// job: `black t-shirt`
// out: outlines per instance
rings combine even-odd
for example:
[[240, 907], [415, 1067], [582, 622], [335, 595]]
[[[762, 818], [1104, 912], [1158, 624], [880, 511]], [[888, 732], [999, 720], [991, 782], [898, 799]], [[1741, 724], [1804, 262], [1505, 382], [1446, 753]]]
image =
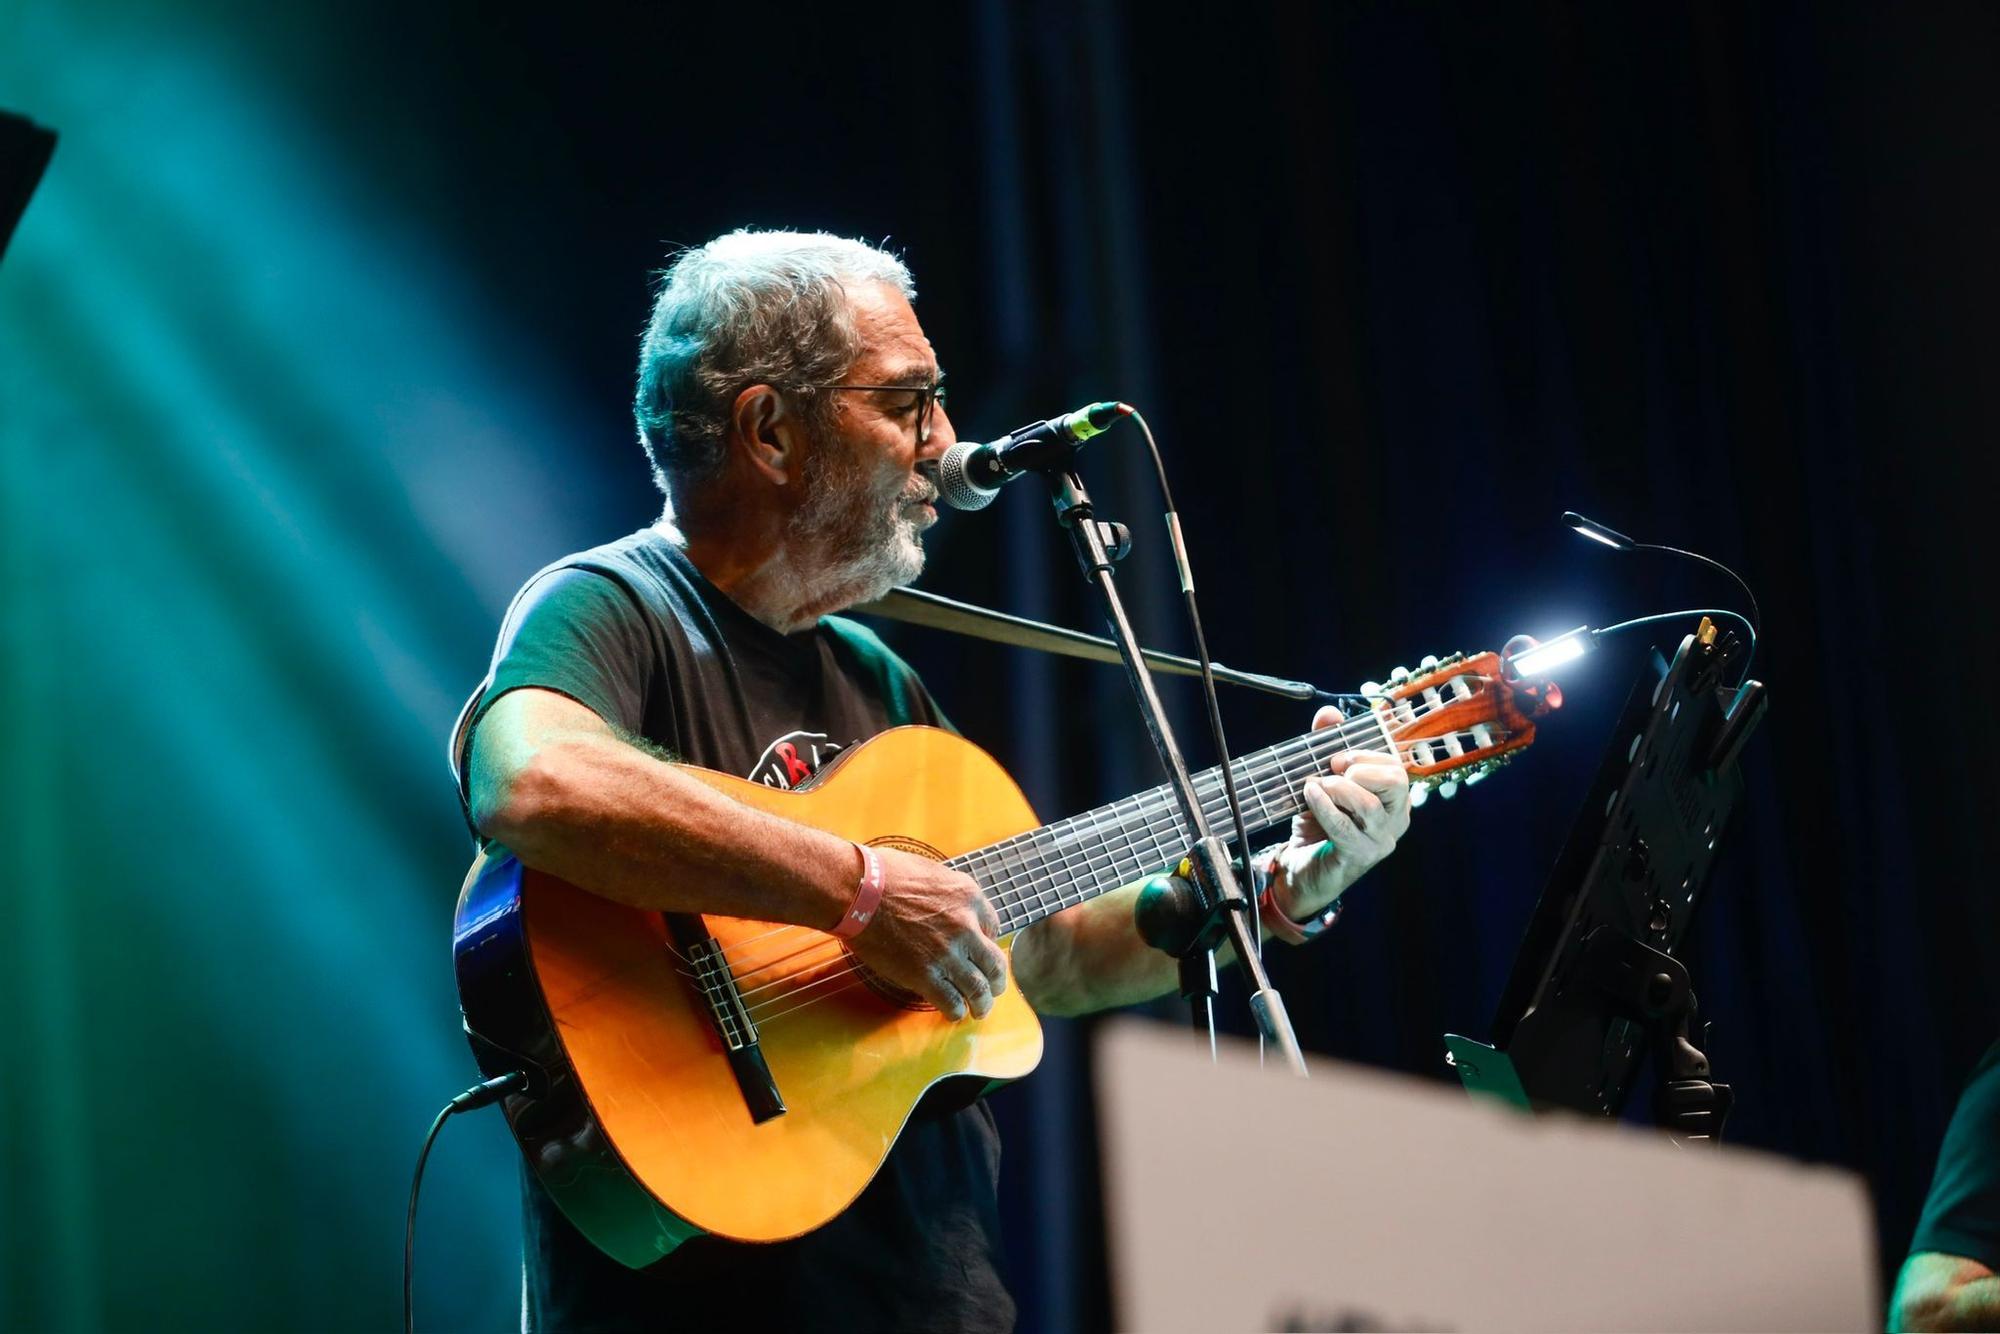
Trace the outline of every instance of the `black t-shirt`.
[[1911, 1245], [1912, 1252], [1939, 1252], [1975, 1260], [1991, 1269], [2000, 1270], [2000, 1042], [1988, 1049], [1975, 1069], [1948, 1128], [1924, 1211]]
[[[870, 632], [840, 618], [824, 618], [811, 630], [786, 636], [759, 622], [718, 590], [657, 530], [649, 529], [550, 566], [524, 586], [502, 628], [492, 673], [468, 719], [511, 689], [535, 685], [569, 695], [627, 733], [663, 748], [676, 759], [780, 787], [795, 786], [842, 750], [894, 725], [945, 723], [914, 673]], [[876, 1178], [841, 1216], [800, 1239], [747, 1246], [703, 1235], [646, 1269], [633, 1271], [604, 1255], [566, 1221], [545, 1191], [524, 1173], [526, 1296], [529, 1329], [540, 1331], [854, 1328], [874, 1330], [986, 1330], [1011, 1328], [1016, 1310], [999, 1277], [998, 1135], [989, 1109], [977, 1103], [959, 1110], [914, 1115]]]

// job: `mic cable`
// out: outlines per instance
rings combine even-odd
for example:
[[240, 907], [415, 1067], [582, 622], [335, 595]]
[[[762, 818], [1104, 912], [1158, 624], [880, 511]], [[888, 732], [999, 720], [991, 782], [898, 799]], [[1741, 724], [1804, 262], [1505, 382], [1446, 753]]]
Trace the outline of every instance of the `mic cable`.
[[[1164, 519], [1194, 642], [1211, 741], [1217, 755], [1224, 793], [1236, 840], [1236, 859], [1243, 868], [1243, 891], [1254, 906], [1258, 890], [1252, 881], [1249, 832], [1235, 779], [1215, 685], [1213, 667], [1195, 595], [1191, 567], [1182, 534], [1178, 511], [1172, 496], [1162, 455], [1149, 425], [1139, 410], [1126, 408], [1146, 442], [1165, 509]], [[1262, 958], [1262, 932], [1253, 922], [1248, 938], [1255, 944], [1258, 957]], [[1260, 1027], [1259, 1036], [1260, 1062], [1264, 1040]]]

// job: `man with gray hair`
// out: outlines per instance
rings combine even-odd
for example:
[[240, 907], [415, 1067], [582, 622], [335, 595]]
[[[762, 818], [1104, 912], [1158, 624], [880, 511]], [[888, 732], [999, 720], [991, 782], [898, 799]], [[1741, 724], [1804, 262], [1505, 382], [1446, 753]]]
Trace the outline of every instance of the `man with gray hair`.
[[[503, 626], [492, 672], [469, 716], [462, 795], [480, 836], [582, 889], [646, 910], [712, 914], [832, 930], [879, 892], [846, 943], [863, 964], [957, 1020], [985, 1015], [1011, 979], [994, 909], [973, 877], [891, 847], [872, 850], [740, 804], [667, 763], [678, 760], [789, 789], [845, 749], [893, 725], [945, 722], [915, 673], [863, 627], [831, 615], [917, 576], [937, 494], [926, 471], [955, 440], [937, 357], [913, 312], [914, 284], [902, 261], [872, 246], [822, 234], [738, 231], [679, 255], [669, 269], [643, 341], [635, 413], [666, 511], [653, 527], [546, 567], [521, 591]], [[528, 1323], [549, 1329], [743, 1326], [981, 1329], [1011, 1326], [1014, 1308], [998, 1275], [997, 1134], [984, 1104], [920, 1107], [874, 1181], [837, 1220], [792, 1241], [753, 1246], [697, 1237], [649, 1268], [631, 1271], [597, 1253], [532, 1180], [526, 1185]], [[1308, 811], [1268, 859], [1274, 873], [1265, 917], [1276, 929], [1321, 921], [1344, 888], [1389, 852], [1409, 821], [1405, 771], [1389, 757], [1357, 753], [1307, 785]], [[1123, 891], [1044, 919], [1011, 941], [1011, 978], [1041, 1014], [1075, 1014], [1149, 999], [1175, 987], [1175, 963], [1140, 941]]]

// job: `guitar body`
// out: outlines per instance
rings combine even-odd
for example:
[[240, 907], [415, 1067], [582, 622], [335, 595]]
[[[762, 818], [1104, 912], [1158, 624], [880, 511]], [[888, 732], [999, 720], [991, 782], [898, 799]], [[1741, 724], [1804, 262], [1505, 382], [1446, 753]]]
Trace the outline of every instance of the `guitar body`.
[[[454, 951], [464, 1018], [482, 1068], [492, 1075], [527, 1068], [535, 1081], [528, 1094], [507, 1099], [506, 1112], [531, 1168], [572, 1222], [599, 1247], [633, 1268], [650, 1263], [700, 1231], [746, 1241], [775, 1241], [804, 1233], [838, 1215], [874, 1177], [918, 1101], [938, 1083], [963, 1077], [987, 1083], [1023, 1076], [1039, 1062], [1043, 1040], [1035, 1014], [1012, 985], [985, 1019], [954, 1022], [868, 982], [836, 938], [804, 928], [712, 916], [700, 919], [726, 958], [784, 1111], [756, 1120], [689, 959], [660, 914], [627, 907], [529, 869], [498, 848], [473, 865], [457, 907]], [[854, 840], [945, 859], [1032, 829], [1038, 822], [1018, 786], [989, 755], [948, 731], [904, 726], [848, 750], [804, 788], [787, 792], [699, 768], [684, 771], [750, 806]]]

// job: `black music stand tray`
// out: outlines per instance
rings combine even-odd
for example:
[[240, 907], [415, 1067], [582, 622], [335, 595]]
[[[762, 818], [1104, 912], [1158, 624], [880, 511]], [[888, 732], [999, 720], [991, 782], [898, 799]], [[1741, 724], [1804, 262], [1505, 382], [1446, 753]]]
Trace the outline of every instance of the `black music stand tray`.
[[1768, 703], [1761, 681], [1726, 686], [1741, 649], [1705, 618], [1663, 672], [1649, 671], [1634, 688], [1589, 795], [1537, 905], [1497, 1011], [1492, 1046], [1447, 1033], [1447, 1056], [1469, 1090], [1522, 1106], [1556, 1106], [1603, 1116], [1618, 1115], [1649, 1044], [1656, 1071], [1654, 1118], [1679, 1141], [1716, 1142], [1734, 1098], [1728, 1085], [1713, 1083], [1708, 1061], [1691, 1036], [1697, 1005], [1687, 969], [1674, 954], [1701, 899], [1715, 851], [1744, 784], [1736, 760]]

